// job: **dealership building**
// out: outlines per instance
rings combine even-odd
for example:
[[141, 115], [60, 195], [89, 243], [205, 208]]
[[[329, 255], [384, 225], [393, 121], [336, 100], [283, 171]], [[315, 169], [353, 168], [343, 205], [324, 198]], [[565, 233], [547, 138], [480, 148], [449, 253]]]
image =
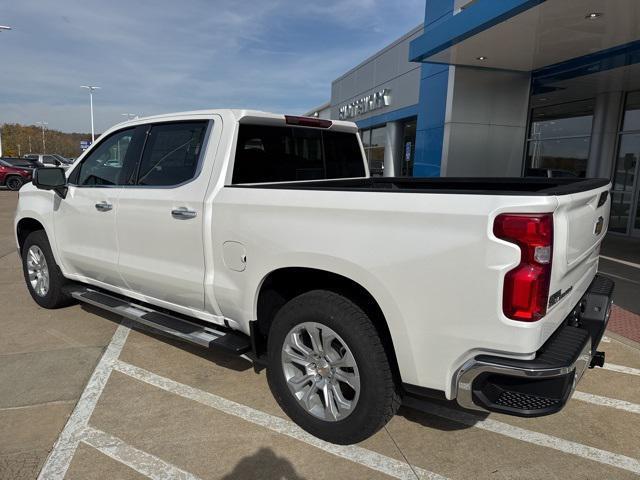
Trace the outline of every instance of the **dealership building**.
[[425, 22], [333, 81], [330, 101], [309, 113], [321, 117], [355, 121], [359, 126], [372, 173], [388, 176], [546, 176], [610, 177], [613, 181], [610, 232], [640, 237], [640, 0], [426, 0]]

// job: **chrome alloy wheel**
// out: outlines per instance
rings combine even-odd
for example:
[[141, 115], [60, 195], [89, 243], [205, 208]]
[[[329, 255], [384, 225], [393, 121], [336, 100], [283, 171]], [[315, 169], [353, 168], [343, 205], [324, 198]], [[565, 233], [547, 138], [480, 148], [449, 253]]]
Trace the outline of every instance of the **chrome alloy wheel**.
[[300, 405], [310, 414], [325, 421], [337, 421], [342, 420], [352, 413], [358, 401], [361, 386], [358, 368], [351, 350], [341, 337], [331, 328], [315, 322], [305, 322], [294, 327], [285, 338], [281, 355], [281, 361], [284, 374], [289, 389]]
[[29, 281], [33, 290], [38, 296], [42, 297], [46, 296], [49, 290], [50, 280], [48, 267], [43, 251], [36, 245], [32, 245], [27, 252], [27, 268]]

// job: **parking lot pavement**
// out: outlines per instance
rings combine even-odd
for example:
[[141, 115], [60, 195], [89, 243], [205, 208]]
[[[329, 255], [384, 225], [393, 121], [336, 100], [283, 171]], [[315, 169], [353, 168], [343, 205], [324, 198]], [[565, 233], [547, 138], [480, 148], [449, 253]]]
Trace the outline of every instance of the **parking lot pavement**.
[[[264, 371], [255, 372], [248, 360], [223, 353], [198, 349], [134, 327], [107, 313], [79, 305], [55, 311], [40, 310], [31, 300], [22, 282], [18, 256], [14, 251], [6, 211], [15, 205], [15, 193], [0, 191], [0, 248], [10, 252], [0, 259], [1, 309], [3, 333], [0, 337], [0, 479], [36, 478], [38, 471], [44, 479], [158, 478], [206, 479], [441, 478], [461, 479], [496, 478], [637, 478], [640, 474], [640, 351], [634, 342], [623, 343], [608, 335], [600, 346], [607, 352], [607, 368], [587, 371], [574, 398], [560, 414], [534, 419], [524, 419], [493, 414], [485, 416], [462, 410], [450, 402], [415, 402], [403, 407], [386, 428], [358, 446], [335, 446], [312, 437], [290, 422], [269, 393]], [[2, 243], [8, 229], [10, 245]]]
[[37, 474], [74, 407], [106, 345], [110, 342], [117, 325], [95, 315], [90, 315], [78, 305], [61, 311], [50, 311], [37, 308], [26, 290], [12, 232], [13, 217], [17, 196], [16, 192], [0, 191], [0, 316], [1, 320], [0, 347], [0, 478], [7, 479], [34, 478]]
[[15, 242], [13, 239], [12, 227], [14, 215], [18, 197], [16, 193], [6, 190], [0, 190], [0, 258], [10, 253], [15, 252]]

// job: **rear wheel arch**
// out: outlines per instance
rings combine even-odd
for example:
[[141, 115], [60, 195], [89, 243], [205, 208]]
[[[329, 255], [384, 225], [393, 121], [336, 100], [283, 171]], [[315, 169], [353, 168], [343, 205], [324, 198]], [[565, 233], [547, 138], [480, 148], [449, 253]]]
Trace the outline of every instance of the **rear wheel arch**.
[[260, 356], [266, 353], [267, 340], [270, 327], [279, 310], [290, 300], [302, 294], [315, 290], [325, 290], [339, 294], [349, 299], [364, 311], [374, 325], [382, 342], [390, 364], [394, 378], [399, 386], [402, 382], [394, 345], [387, 320], [378, 302], [370, 292], [358, 282], [339, 274], [321, 269], [298, 267], [285, 267], [271, 272], [263, 279], [257, 296], [256, 319], [252, 333], [256, 353]]

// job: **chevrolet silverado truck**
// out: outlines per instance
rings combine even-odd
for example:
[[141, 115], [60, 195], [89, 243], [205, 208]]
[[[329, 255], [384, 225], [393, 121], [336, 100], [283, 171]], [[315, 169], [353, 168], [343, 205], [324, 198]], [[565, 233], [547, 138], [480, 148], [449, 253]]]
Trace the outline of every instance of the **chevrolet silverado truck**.
[[609, 317], [613, 282], [597, 274], [600, 244], [607, 229], [611, 199], [609, 180], [558, 178], [371, 178], [357, 128], [353, 123], [241, 110], [209, 110], [136, 119], [108, 129], [67, 171], [57, 168], [37, 169], [32, 183], [22, 187], [14, 224], [27, 287], [36, 303], [45, 308], [59, 308], [77, 300], [114, 312], [146, 328], [209, 348], [219, 348], [255, 361], [258, 372], [265, 366], [269, 387], [285, 413], [306, 431], [331, 442], [349, 444], [368, 438], [393, 416], [404, 397], [454, 399], [464, 408], [531, 417], [555, 413], [565, 405], [586, 369], [603, 363], [605, 357], [597, 349]]

